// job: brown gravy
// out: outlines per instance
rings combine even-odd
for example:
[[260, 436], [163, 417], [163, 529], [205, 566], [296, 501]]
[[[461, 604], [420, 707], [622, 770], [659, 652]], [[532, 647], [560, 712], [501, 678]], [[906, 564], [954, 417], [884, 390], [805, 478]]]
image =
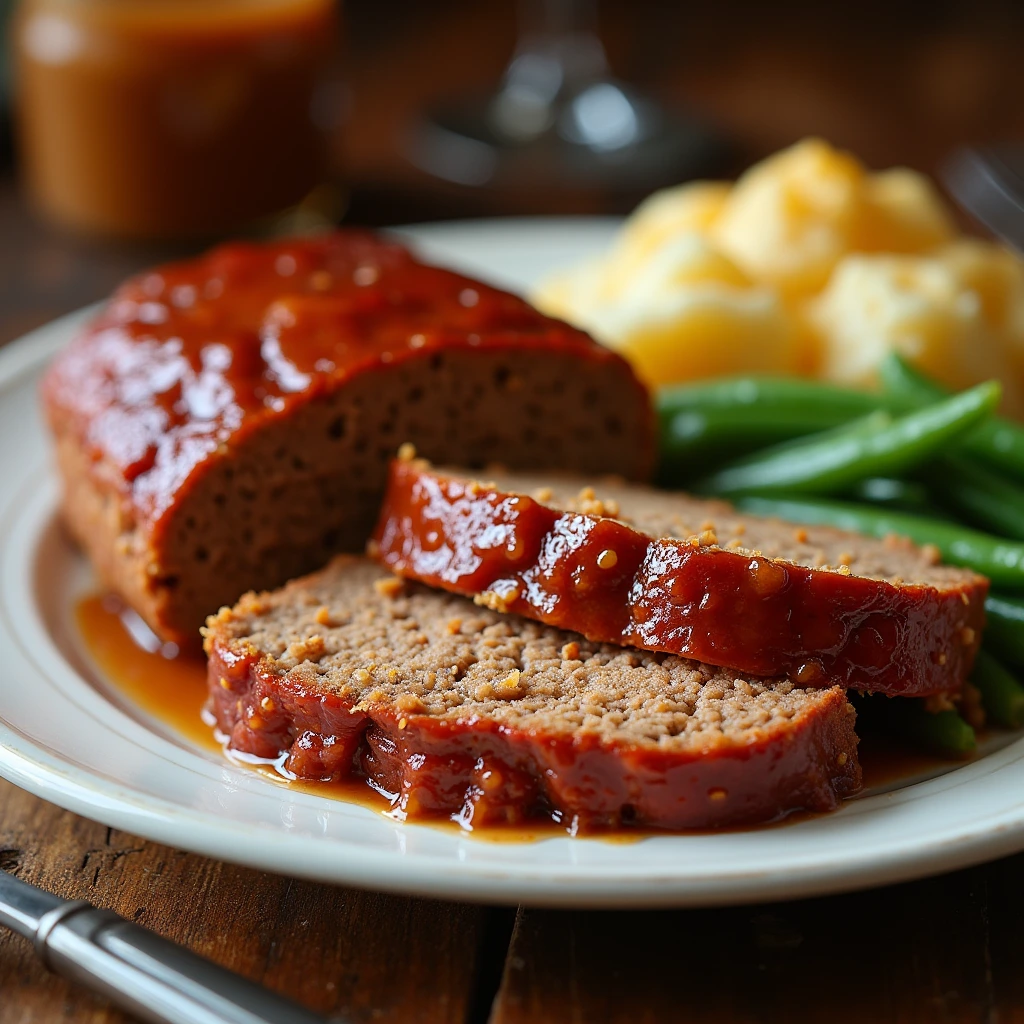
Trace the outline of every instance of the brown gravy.
[[203, 658], [178, 656], [173, 644], [160, 647], [154, 636], [153, 649], [146, 649], [133, 638], [123, 617], [124, 608], [115, 598], [93, 595], [80, 599], [75, 608], [76, 625], [89, 653], [108, 681], [132, 704], [163, 722], [191, 743], [208, 750], [220, 750], [220, 745], [200, 715], [206, 696], [206, 666]]
[[[357, 778], [324, 782], [309, 780], [289, 780], [278, 772], [272, 764], [249, 763], [227, 752], [202, 714], [207, 692], [205, 659], [178, 654], [173, 645], [162, 645], [142, 626], [145, 647], [132, 633], [140, 631], [131, 614], [116, 598], [97, 594], [81, 598], [75, 606], [75, 622], [85, 647], [108, 682], [133, 705], [170, 727], [185, 740], [204, 750], [223, 751], [234, 762], [251, 769], [290, 792], [300, 792], [357, 804], [387, 815], [392, 808], [388, 800]], [[493, 842], [528, 842], [566, 835], [566, 829], [552, 822], [538, 821], [523, 825], [494, 825], [473, 835]], [[628, 844], [646, 838], [646, 833], [636, 830], [601, 834], [601, 840]], [[454, 822], [439, 820], [427, 824], [466, 835], [466, 830]]]
[[[178, 655], [173, 645], [161, 645], [152, 634], [140, 632], [129, 612], [115, 598], [93, 595], [80, 599], [75, 608], [76, 624], [87, 650], [112, 686], [132, 704], [169, 726], [185, 740], [205, 750], [224, 751], [224, 747], [202, 714], [206, 698], [206, 662], [201, 658]], [[947, 762], [913, 750], [883, 736], [871, 735], [862, 739], [860, 748], [865, 790], [882, 786], [945, 766]], [[270, 764], [245, 762], [225, 751], [234, 762], [242, 764], [290, 791], [346, 801], [386, 814], [392, 809], [389, 801], [358, 779], [325, 782], [287, 779]], [[474, 837], [494, 842], [528, 842], [567, 835], [567, 828], [553, 822], [535, 821], [525, 825], [494, 825], [474, 832]], [[634, 843], [661, 832], [626, 829], [587, 835], [613, 843]], [[797, 812], [780, 821], [751, 827], [742, 831], [790, 825], [817, 815]], [[456, 822], [436, 821], [428, 824], [464, 834], [465, 830]], [[133, 634], [133, 629], [145, 642], [145, 647]]]

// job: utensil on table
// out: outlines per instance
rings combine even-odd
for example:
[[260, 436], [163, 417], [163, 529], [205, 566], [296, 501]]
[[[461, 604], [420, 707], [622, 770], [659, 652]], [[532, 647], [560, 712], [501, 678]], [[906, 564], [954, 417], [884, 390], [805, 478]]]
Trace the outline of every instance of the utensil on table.
[[323, 1024], [323, 1018], [272, 992], [108, 910], [97, 908], [85, 901], [67, 901], [0, 870], [0, 924], [33, 941], [38, 954], [49, 969], [89, 986], [139, 1018], [158, 1024]]
[[1024, 253], [1024, 143], [964, 148], [955, 152], [945, 163], [940, 171], [943, 182], [958, 203], [1002, 240], [1019, 252]]

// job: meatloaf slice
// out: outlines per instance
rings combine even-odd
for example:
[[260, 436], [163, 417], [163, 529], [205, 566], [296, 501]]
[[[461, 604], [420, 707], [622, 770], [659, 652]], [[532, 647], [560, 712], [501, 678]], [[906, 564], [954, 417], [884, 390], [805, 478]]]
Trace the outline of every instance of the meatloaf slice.
[[404, 247], [363, 233], [346, 232], [314, 239], [224, 246], [194, 260], [161, 267], [127, 282], [49, 370], [43, 389], [64, 486], [64, 517], [109, 586], [120, 593], [162, 637], [181, 643], [197, 637], [205, 616], [251, 588], [271, 587], [320, 566], [336, 551], [361, 551], [376, 519], [389, 459], [406, 440], [434, 458], [474, 466], [499, 458], [505, 465], [615, 472], [642, 480], [653, 468], [653, 423], [648, 397], [624, 361], [579, 331], [536, 312], [520, 298], [448, 271], [419, 263]]
[[399, 574], [466, 595], [495, 607], [579, 632], [592, 639], [669, 652], [759, 675], [786, 675], [805, 686], [833, 685], [906, 697], [956, 691], [969, 673], [980, 640], [988, 581], [967, 570], [937, 564], [937, 553], [894, 537], [880, 541], [825, 527], [804, 527], [738, 513], [727, 504], [610, 481], [595, 483], [572, 476], [496, 474], [481, 483], [465, 471], [434, 469], [422, 460], [395, 460], [375, 538], [383, 563]]
[[276, 762], [288, 775], [324, 779], [360, 774], [405, 817], [450, 815], [467, 827], [546, 814], [574, 829], [624, 824], [676, 829], [705, 828], [770, 820], [797, 809], [828, 810], [861, 785], [853, 711], [841, 689], [802, 689], [786, 679], [756, 680], [672, 656], [597, 644], [575, 634], [477, 606], [472, 601], [401, 580], [369, 560], [341, 556], [326, 569], [272, 593], [252, 594], [210, 619], [205, 634], [212, 708], [231, 749]]

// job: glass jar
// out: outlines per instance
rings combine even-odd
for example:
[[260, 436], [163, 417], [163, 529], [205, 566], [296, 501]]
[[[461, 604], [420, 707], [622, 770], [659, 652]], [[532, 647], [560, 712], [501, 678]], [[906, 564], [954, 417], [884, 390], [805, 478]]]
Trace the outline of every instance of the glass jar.
[[88, 232], [137, 238], [209, 237], [235, 229], [298, 204], [329, 173], [330, 133], [337, 123], [337, 83], [332, 81], [338, 37], [336, 0], [23, 0], [14, 23], [15, 86], [22, 171], [31, 198], [47, 216], [66, 226]]

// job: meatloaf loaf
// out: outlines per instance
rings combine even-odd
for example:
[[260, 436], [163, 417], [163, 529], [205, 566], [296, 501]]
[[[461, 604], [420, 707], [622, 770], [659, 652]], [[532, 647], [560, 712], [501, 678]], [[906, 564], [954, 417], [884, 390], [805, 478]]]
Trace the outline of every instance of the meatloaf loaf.
[[956, 691], [970, 670], [980, 639], [988, 581], [968, 570], [939, 565], [937, 553], [894, 537], [881, 542], [826, 527], [804, 527], [737, 513], [730, 505], [609, 481], [593, 484], [574, 476], [497, 474], [481, 482], [462, 470], [435, 470], [423, 460], [395, 460], [376, 536], [376, 548], [383, 563], [395, 572], [549, 624], [578, 631], [591, 639], [669, 652], [759, 675], [786, 675], [805, 686], [833, 685], [906, 697]]
[[205, 633], [212, 710], [231, 748], [275, 763], [292, 776], [322, 779], [360, 774], [405, 817], [450, 815], [467, 827], [546, 814], [574, 829], [624, 824], [676, 829], [713, 827], [769, 820], [796, 809], [827, 810], [860, 787], [853, 711], [841, 689], [804, 689], [785, 679], [757, 680], [672, 656], [593, 643], [576, 634], [476, 606], [473, 601], [398, 579], [369, 560], [341, 556], [326, 569], [272, 593], [252, 594], [209, 620]]
[[64, 517], [104, 578], [165, 640], [196, 641], [205, 616], [250, 588], [270, 587], [322, 565], [337, 550], [361, 550], [376, 518], [390, 456], [407, 440], [432, 457], [474, 466], [495, 458], [510, 466], [609, 470], [642, 480], [653, 468], [653, 426], [648, 397], [624, 361], [570, 326], [542, 315], [511, 294], [416, 260], [404, 247], [363, 233], [346, 232], [313, 239], [227, 245], [199, 258], [159, 268], [127, 282], [49, 370], [43, 390], [64, 486]]

